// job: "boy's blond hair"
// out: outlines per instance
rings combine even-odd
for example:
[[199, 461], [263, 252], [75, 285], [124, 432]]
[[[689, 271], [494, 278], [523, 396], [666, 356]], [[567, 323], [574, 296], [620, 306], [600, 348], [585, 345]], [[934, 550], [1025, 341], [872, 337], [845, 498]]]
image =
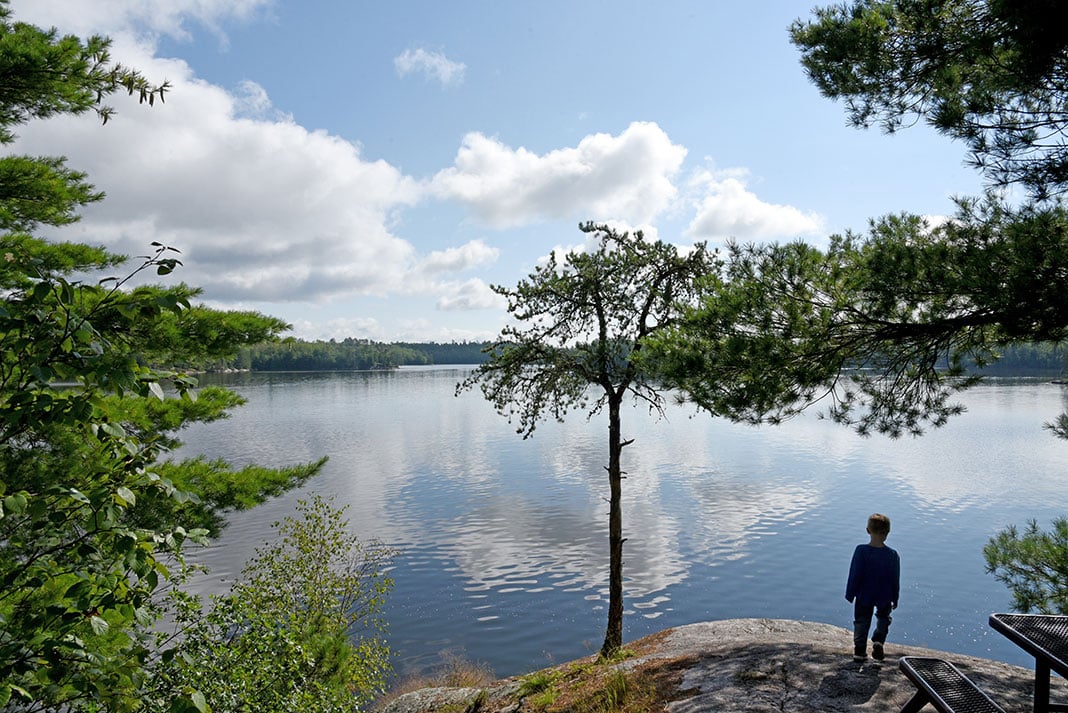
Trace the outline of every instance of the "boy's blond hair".
[[880, 535], [884, 537], [888, 535], [890, 531], [890, 520], [888, 516], [880, 513], [874, 513], [869, 517], [867, 525], [869, 532]]

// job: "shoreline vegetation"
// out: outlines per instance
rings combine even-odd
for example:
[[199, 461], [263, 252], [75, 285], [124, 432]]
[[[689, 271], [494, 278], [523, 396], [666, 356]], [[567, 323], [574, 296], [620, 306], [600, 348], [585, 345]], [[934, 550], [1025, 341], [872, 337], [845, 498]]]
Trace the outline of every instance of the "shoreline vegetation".
[[406, 342], [387, 343], [355, 338], [307, 341], [290, 337], [279, 341], [269, 342], [243, 348], [223, 368], [257, 371], [302, 371], [389, 370], [404, 366], [417, 366], [451, 364], [475, 364], [484, 362], [487, 356], [483, 351], [490, 343], [484, 342], [418, 343]]
[[[282, 340], [243, 347], [234, 358], [206, 365], [189, 365], [193, 370], [213, 372], [248, 371], [308, 371], [391, 370], [403, 366], [417, 366], [485, 363], [489, 355], [484, 350], [493, 343], [472, 341], [442, 343], [432, 342], [378, 342], [366, 339], [320, 340], [307, 341], [290, 337]], [[1049, 377], [1059, 382], [1068, 372], [1068, 352], [1061, 343], [1011, 344], [1004, 348], [1000, 359], [978, 371], [985, 376], [1020, 376]]]

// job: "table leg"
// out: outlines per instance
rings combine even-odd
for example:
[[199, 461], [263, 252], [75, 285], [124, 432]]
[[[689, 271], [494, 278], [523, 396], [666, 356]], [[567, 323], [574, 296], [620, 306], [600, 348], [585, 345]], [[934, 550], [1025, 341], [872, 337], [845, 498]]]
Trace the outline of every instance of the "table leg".
[[1049, 709], [1050, 689], [1050, 665], [1044, 660], [1036, 658], [1035, 673], [1034, 698], [1034, 713], [1048, 713]]
[[920, 710], [923, 709], [930, 700], [926, 693], [921, 690], [915, 693], [906, 703], [901, 709], [899, 713], [919, 713]]

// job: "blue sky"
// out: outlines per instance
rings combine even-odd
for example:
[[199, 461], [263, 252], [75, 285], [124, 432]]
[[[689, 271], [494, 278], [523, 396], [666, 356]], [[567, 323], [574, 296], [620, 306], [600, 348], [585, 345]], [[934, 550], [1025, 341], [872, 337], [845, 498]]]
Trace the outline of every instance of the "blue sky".
[[114, 58], [174, 87], [163, 105], [149, 109], [115, 96], [116, 117], [104, 127], [94, 117], [63, 117], [22, 127], [15, 151], [65, 156], [109, 195], [76, 225], [53, 233], [139, 256], [156, 240], [182, 250], [181, 280], [204, 288], [203, 301], [215, 307], [261, 310], [289, 321], [296, 337], [444, 341], [493, 338], [508, 317], [489, 284], [513, 285], [554, 249], [582, 248], [578, 222], [603, 221], [677, 244], [805, 240], [821, 246], [829, 234], [865, 229], [869, 218], [904, 211], [937, 217], [953, 212], [952, 196], [979, 193], [980, 177], [964, 165], [965, 148], [920, 125], [892, 135], [849, 128], [842, 105], [821, 97], [805, 76], [786, 31], [792, 20], [809, 16], [811, 2], [729, 2], [665, 0], [413, 1], [293, 0], [11, 0], [15, 19], [78, 34], [111, 35]]

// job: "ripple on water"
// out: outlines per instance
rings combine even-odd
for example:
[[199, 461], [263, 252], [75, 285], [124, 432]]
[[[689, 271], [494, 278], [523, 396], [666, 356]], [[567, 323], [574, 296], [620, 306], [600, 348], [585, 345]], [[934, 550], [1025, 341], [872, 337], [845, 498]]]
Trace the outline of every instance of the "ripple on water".
[[[1034, 517], [1044, 523], [1067, 510], [1064, 446], [1043, 433], [1039, 425], [1063, 408], [1060, 390], [989, 386], [964, 396], [969, 412], [923, 439], [861, 439], [834, 424], [803, 416], [779, 428], [751, 428], [703, 417], [691, 419], [672, 406], [667, 421], [648, 420], [641, 409], [626, 413], [628, 478], [624, 488], [626, 638], [701, 619], [749, 616], [800, 618], [848, 625], [851, 613], [841, 591], [852, 548], [864, 538], [864, 518], [873, 511], [889, 512], [893, 520], [891, 543], [903, 554], [904, 590], [892, 632], [896, 640], [1015, 661], [1012, 646], [987, 631], [986, 616], [1009, 605], [1006, 589], [984, 572], [981, 547], [999, 528]], [[390, 572], [397, 584], [386, 603], [399, 669], [434, 666], [440, 649], [461, 650], [506, 675], [597, 651], [603, 634], [607, 575], [603, 418], [543, 424], [534, 439], [523, 440], [475, 394], [453, 397], [457, 372], [401, 373], [383, 375], [248, 376], [239, 383], [250, 403], [225, 423], [188, 429], [190, 451], [235, 462], [290, 463], [330, 455], [323, 473], [300, 492], [277, 498], [250, 513], [234, 513], [219, 545], [199, 553], [213, 570], [196, 584], [204, 592], [223, 590], [258, 546], [271, 537], [270, 523], [292, 513], [297, 498], [322, 491], [346, 505], [359, 536], [379, 538], [401, 549]]]

